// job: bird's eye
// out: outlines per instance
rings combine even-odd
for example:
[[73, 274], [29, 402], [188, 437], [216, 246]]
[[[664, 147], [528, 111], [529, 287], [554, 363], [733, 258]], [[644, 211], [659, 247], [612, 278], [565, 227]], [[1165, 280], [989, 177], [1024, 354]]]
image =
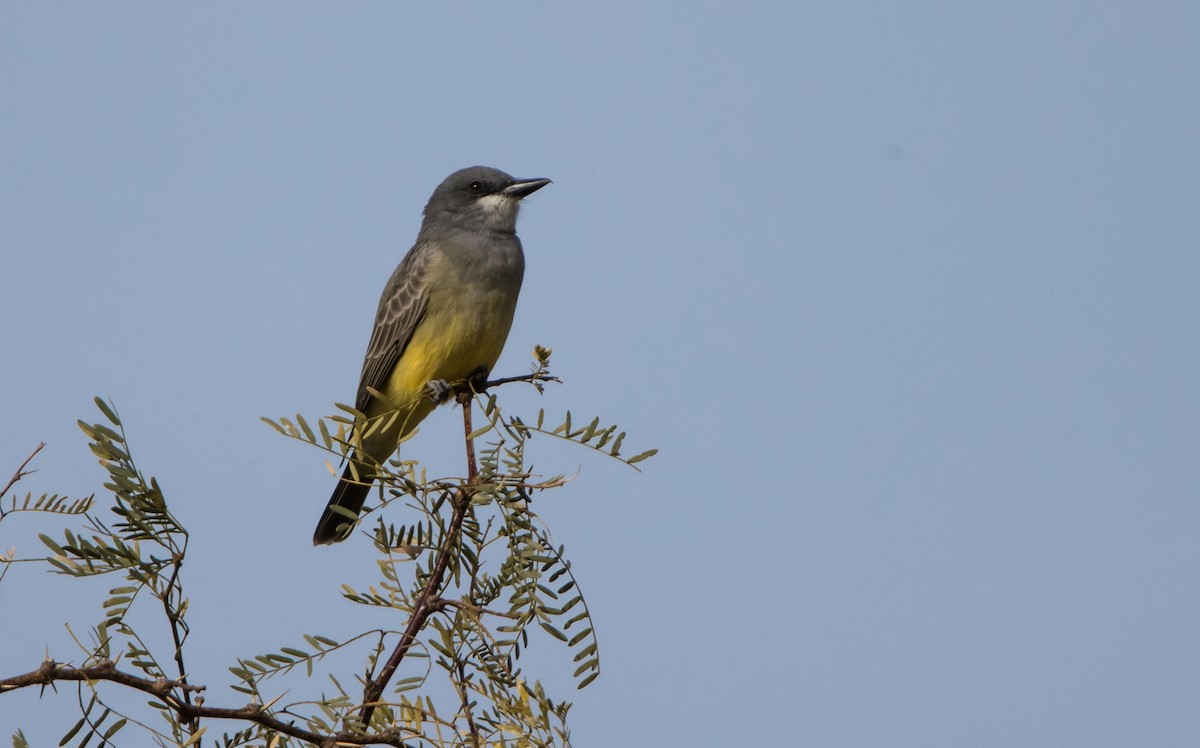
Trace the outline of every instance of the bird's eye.
[[482, 182], [478, 181], [474, 181], [469, 184], [468, 189], [473, 194], [481, 194], [484, 190], [484, 186]]

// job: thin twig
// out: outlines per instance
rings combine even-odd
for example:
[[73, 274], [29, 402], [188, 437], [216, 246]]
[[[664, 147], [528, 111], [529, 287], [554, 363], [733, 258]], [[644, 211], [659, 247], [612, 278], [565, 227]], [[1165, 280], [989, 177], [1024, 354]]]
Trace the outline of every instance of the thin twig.
[[445, 599], [440, 602], [441, 607], [451, 607], [469, 614], [477, 619], [484, 615], [491, 615], [513, 620], [519, 620], [520, 616], [507, 612], [494, 610], [460, 601]]
[[456, 657], [456, 667], [458, 677], [454, 685], [459, 694], [462, 710], [467, 722], [467, 731], [472, 741], [473, 748], [479, 748], [481, 740], [478, 728], [475, 724], [470, 696], [467, 687], [467, 679], [464, 662]]
[[529, 374], [509, 377], [486, 381], [481, 386], [479, 390], [480, 392], [493, 387], [515, 382], [527, 382], [535, 384], [542, 382], [546, 382], [561, 383], [560, 378], [537, 372]]
[[0, 492], [0, 499], [20, 480], [35, 471], [28, 471], [25, 469], [34, 458], [45, 446], [45, 442], [40, 442], [18, 468], [12, 477]]
[[[183, 553], [178, 553], [172, 565], [172, 573], [165, 592], [161, 599], [165, 614], [170, 624], [170, 629], [174, 645], [174, 658], [178, 671], [180, 683], [187, 685], [187, 676], [183, 653], [183, 641], [187, 635], [186, 631], [181, 638], [180, 629], [181, 620], [178, 615], [178, 608], [173, 610], [169, 601], [173, 590], [177, 589], [179, 574], [183, 560]], [[194, 717], [188, 724], [189, 734], [194, 735], [199, 726], [198, 722]], [[183, 698], [186, 705], [191, 706], [191, 695], [189, 689], [183, 688]]]

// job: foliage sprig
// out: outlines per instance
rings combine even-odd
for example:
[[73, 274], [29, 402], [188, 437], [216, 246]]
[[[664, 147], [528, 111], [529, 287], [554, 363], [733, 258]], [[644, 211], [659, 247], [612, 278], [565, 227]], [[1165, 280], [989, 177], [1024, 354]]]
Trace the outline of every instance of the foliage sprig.
[[[181, 571], [187, 557], [188, 532], [171, 512], [161, 485], [137, 469], [116, 409], [97, 397], [101, 422], [79, 424], [105, 472], [112, 519], [97, 515], [95, 496], [73, 500], [56, 494], [3, 498], [24, 477], [37, 450], [22, 464], [0, 494], [0, 521], [17, 512], [41, 512], [81, 521], [82, 527], [62, 529], [60, 537], [38, 535], [48, 555], [28, 558], [0, 554], [0, 582], [15, 563], [41, 563], [54, 572], [79, 579], [111, 574], [122, 578], [103, 601], [101, 621], [92, 628], [78, 665], [47, 659], [33, 671], [0, 679], [0, 693], [70, 681], [77, 684], [80, 715], [60, 744], [113, 746], [116, 734], [136, 725], [161, 746], [194, 746], [207, 738], [216, 746], [368, 745], [415, 746], [569, 746], [568, 702], [553, 699], [538, 680], [525, 677], [520, 658], [536, 635], [558, 642], [572, 654], [575, 685], [584, 689], [600, 673], [599, 648], [591, 616], [565, 551], [531, 507], [535, 496], [568, 483], [562, 476], [536, 480], [525, 465], [529, 441], [537, 434], [570, 441], [632, 466], [654, 454], [654, 449], [627, 457], [620, 451], [626, 434], [596, 419], [576, 427], [569, 412], [559, 424], [548, 427], [543, 409], [531, 423], [504, 413], [490, 388], [523, 381], [541, 390], [549, 382], [549, 349], [537, 347], [529, 374], [479, 383], [448, 383], [462, 409], [468, 458], [466, 477], [429, 480], [417, 461], [392, 461], [384, 466], [379, 504], [356, 521], [375, 549], [378, 578], [361, 590], [343, 584], [343, 596], [352, 603], [395, 611], [401, 625], [394, 630], [368, 630], [339, 638], [303, 633], [303, 643], [235, 659], [233, 691], [251, 699], [245, 707], [208, 706], [204, 686], [191, 684], [185, 658], [189, 631]], [[265, 421], [281, 433], [344, 459], [368, 424], [351, 408], [339, 406], [340, 413], [311, 423], [302, 416]], [[367, 666], [350, 691], [326, 668], [331, 657], [360, 652]], [[155, 723], [112, 702], [103, 684], [115, 684], [148, 697]], [[147, 631], [133, 609], [158, 610], [169, 642], [165, 651]], [[295, 680], [324, 676], [333, 690], [318, 697], [294, 698]], [[207, 734], [214, 720], [241, 722], [238, 728], [213, 739]], [[472, 422], [472, 403], [478, 403], [485, 420], [477, 429]], [[14, 746], [26, 743], [20, 730], [13, 734]], [[486, 439], [476, 459], [475, 440]]]

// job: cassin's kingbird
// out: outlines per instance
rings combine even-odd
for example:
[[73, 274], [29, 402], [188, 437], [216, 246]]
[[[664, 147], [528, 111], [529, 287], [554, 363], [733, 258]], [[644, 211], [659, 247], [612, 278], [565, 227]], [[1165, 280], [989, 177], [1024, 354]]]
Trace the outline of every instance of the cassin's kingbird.
[[329, 544], [345, 538], [352, 520], [332, 508], [341, 507], [356, 515], [362, 508], [380, 465], [388, 459], [400, 443], [438, 404], [429, 391], [429, 382], [453, 382], [486, 375], [497, 361], [511, 326], [524, 271], [523, 249], [515, 232], [520, 200], [549, 183], [548, 179], [516, 179], [496, 169], [477, 166], [454, 172], [437, 187], [425, 208], [423, 222], [416, 241], [392, 275], [381, 296], [357, 391], [356, 409], [368, 416], [368, 424], [356, 436], [356, 446], [314, 533], [314, 544]]

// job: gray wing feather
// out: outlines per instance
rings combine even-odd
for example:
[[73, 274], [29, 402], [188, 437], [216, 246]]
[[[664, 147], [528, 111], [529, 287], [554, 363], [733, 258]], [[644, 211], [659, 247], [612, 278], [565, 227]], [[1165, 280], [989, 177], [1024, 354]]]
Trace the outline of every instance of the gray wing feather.
[[381, 298], [371, 339], [365, 356], [355, 408], [364, 412], [373, 398], [367, 388], [382, 390], [412, 337], [414, 331], [424, 316], [428, 299], [428, 290], [424, 275], [432, 254], [432, 247], [424, 241], [417, 243], [404, 258], [393, 274]]

